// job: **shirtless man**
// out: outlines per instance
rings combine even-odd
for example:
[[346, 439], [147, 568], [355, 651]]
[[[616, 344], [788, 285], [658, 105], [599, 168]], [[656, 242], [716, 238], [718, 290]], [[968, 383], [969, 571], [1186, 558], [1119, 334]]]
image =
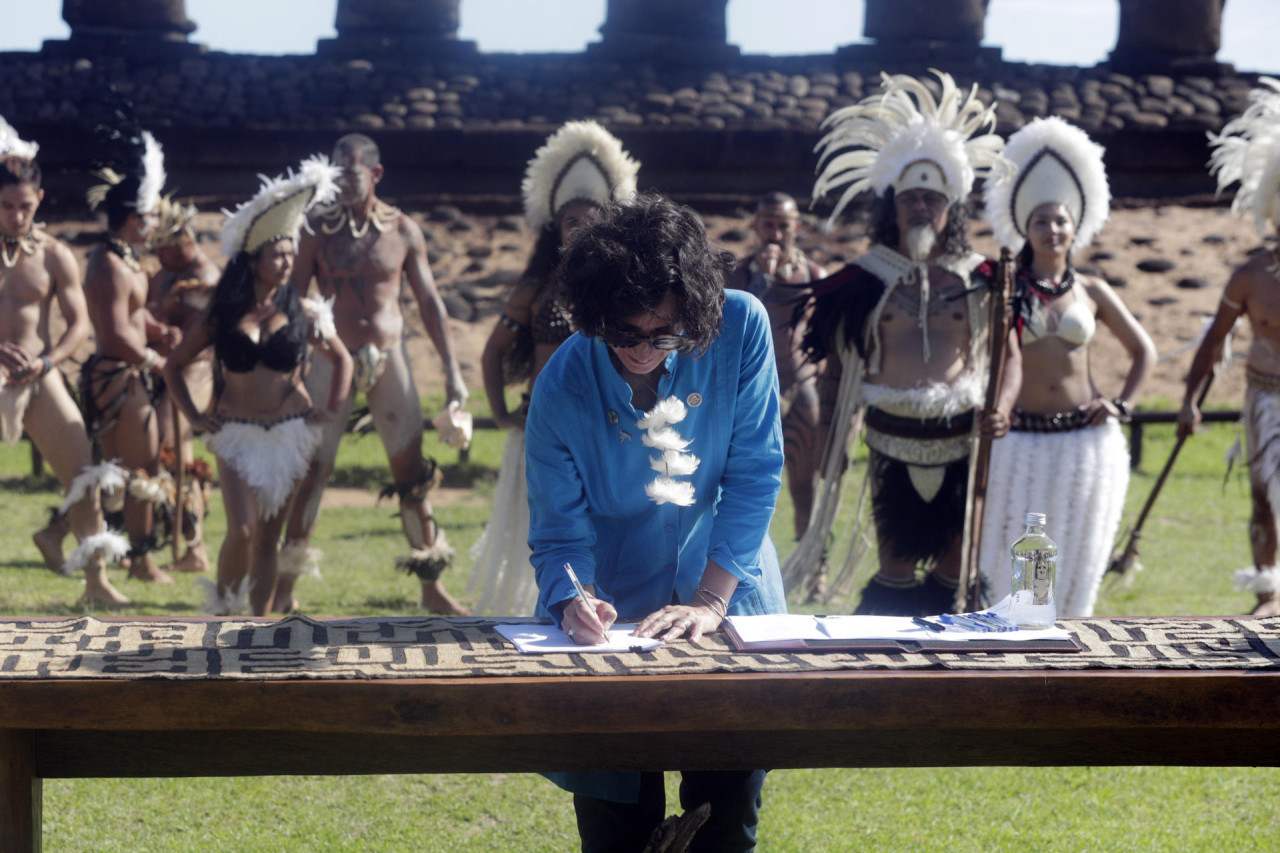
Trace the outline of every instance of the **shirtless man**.
[[[1277, 565], [1277, 513], [1280, 509], [1280, 354], [1280, 254], [1274, 249], [1259, 252], [1233, 272], [1225, 287], [1216, 314], [1195, 355], [1186, 382], [1185, 400], [1178, 418], [1178, 436], [1190, 436], [1201, 422], [1200, 396], [1211, 377], [1226, 340], [1239, 316], [1247, 316], [1253, 336], [1246, 362], [1245, 424], [1251, 486], [1252, 508], [1249, 531], [1254, 567], [1236, 572], [1235, 582], [1238, 589], [1255, 593], [1257, 600], [1253, 616], [1280, 616], [1280, 569]], [[1251, 108], [1211, 139], [1210, 171], [1216, 175], [1219, 194], [1239, 180], [1240, 184], [1231, 208], [1235, 214], [1253, 219], [1259, 238], [1280, 235], [1280, 106], [1280, 84], [1263, 77], [1262, 84], [1250, 94]]]
[[1249, 530], [1254, 568], [1236, 573], [1237, 587], [1255, 593], [1258, 600], [1251, 614], [1259, 616], [1280, 616], [1280, 571], [1277, 567], [1277, 508], [1280, 504], [1280, 432], [1276, 428], [1280, 414], [1280, 259], [1274, 249], [1258, 253], [1235, 271], [1227, 282], [1214, 319], [1195, 355], [1186, 382], [1184, 401], [1178, 419], [1178, 436], [1190, 436], [1202, 420], [1197, 402], [1219, 359], [1225, 341], [1239, 316], [1247, 316], [1253, 338], [1246, 360], [1246, 388], [1244, 415], [1250, 474], [1252, 509]]
[[[159, 186], [148, 192], [156, 178], [137, 171], [119, 179], [119, 171], [110, 176], [118, 179], [90, 190], [91, 203], [106, 210], [107, 239], [89, 253], [85, 278], [85, 292], [98, 350], [87, 360], [81, 374], [81, 395], [91, 433], [99, 438], [104, 459], [119, 460], [131, 473], [124, 509], [125, 523], [130, 543], [130, 577], [152, 582], [173, 583], [172, 578], [156, 566], [151, 554], [157, 547], [153, 514], [154, 507], [165, 501], [164, 484], [158, 479], [159, 427], [153, 391], [166, 359], [151, 344], [170, 349], [181, 339], [178, 328], [158, 322], [147, 307], [148, 279], [136, 251], [156, 224]], [[142, 133], [151, 146], [155, 144], [149, 133]]]
[[[208, 304], [221, 273], [220, 269], [197, 245], [191, 223], [197, 212], [196, 208], [166, 198], [161, 200], [158, 225], [153, 232], [152, 246], [161, 268], [151, 277], [148, 304], [152, 314], [162, 322], [178, 327], [185, 334]], [[193, 431], [189, 421], [181, 419], [181, 458], [184, 464], [184, 507], [181, 533], [188, 547], [185, 555], [170, 567], [175, 571], [207, 572], [209, 565], [203, 535], [203, 517], [205, 513], [205, 480], [198, 475], [203, 465], [193, 465]], [[197, 409], [204, 413], [212, 402], [214, 374], [212, 348], [199, 354], [183, 372]], [[174, 451], [175, 408], [171, 397], [165, 394], [156, 407], [160, 431], [161, 456]]]
[[[68, 575], [83, 568], [86, 580], [85, 600], [112, 605], [129, 603], [109, 582], [105, 565], [123, 556], [128, 545], [122, 537], [105, 530], [98, 497], [104, 489], [119, 493], [123, 488], [122, 472], [112, 466], [93, 466], [84, 422], [57, 367], [88, 338], [89, 326], [78, 263], [68, 246], [45, 233], [33, 220], [44, 195], [33, 143], [17, 156], [12, 147], [0, 151], [0, 431], [12, 447], [25, 429], [68, 493], [63, 516], [81, 544], [64, 565], [58, 565]], [[51, 335], [52, 305], [55, 301], [67, 328], [55, 342]], [[103, 475], [114, 477], [115, 483], [104, 482]]]
[[[874, 143], [882, 146], [852, 165], [842, 155], [824, 160], [814, 196], [848, 181], [834, 217], [859, 187], [871, 188], [876, 194], [870, 231], [872, 249], [835, 275], [817, 284], [810, 343], [814, 356], [827, 356], [819, 386], [824, 422], [832, 436], [821, 501], [825, 509], [835, 505], [838, 493], [838, 462], [847, 444], [852, 413], [863, 404], [873, 518], [880, 568], [864, 589], [856, 614], [923, 615], [953, 611], [962, 563], [970, 451], [976, 426], [986, 436], [1005, 435], [1020, 383], [1020, 364], [1015, 331], [1010, 329], [1006, 367], [994, 411], [982, 412], [989, 372], [988, 319], [995, 264], [969, 250], [966, 234], [966, 201], [979, 170], [1012, 168], [999, 154], [1002, 141], [992, 133], [970, 148], [965, 136], [994, 125], [993, 109], [960, 90], [950, 76], [938, 73], [943, 98], [935, 100], [921, 81], [902, 75], [886, 77], [879, 105], [871, 99], [842, 112], [818, 147], [828, 153]], [[833, 517], [825, 512], [796, 551], [809, 561], [825, 539]]]
[[[355, 359], [355, 389], [364, 393], [388, 457], [403, 528], [412, 552], [396, 564], [421, 579], [421, 607], [435, 613], [464, 615], [468, 612], [447, 593], [439, 578], [454, 556], [433, 518], [426, 491], [435, 483], [436, 465], [422, 455], [423, 418], [403, 339], [404, 318], [399, 304], [403, 276], [415, 298], [425, 330], [443, 361], [447, 402], [465, 403], [467, 391], [458, 366], [445, 310], [429, 269], [424, 235], [408, 216], [377, 198], [376, 187], [384, 175], [378, 148], [367, 136], [352, 133], [337, 140], [333, 162], [342, 169], [339, 203], [311, 218], [311, 234], [303, 232], [291, 283], [303, 295], [314, 278], [322, 298], [333, 300], [338, 335]], [[299, 574], [314, 571], [319, 555], [307, 546], [318, 516], [323, 489], [332, 472], [339, 442], [356, 397], [351, 393], [344, 413], [325, 427], [325, 437], [291, 511], [282, 550], [276, 600], [282, 608], [293, 605], [290, 581]], [[307, 384], [318, 407], [328, 399], [329, 375], [324, 361], [312, 363]]]
[[748, 291], [761, 300], [769, 313], [780, 383], [783, 438], [789, 490], [793, 503], [796, 538], [802, 537], [808, 528], [822, 447], [819, 440], [819, 405], [817, 385], [818, 365], [807, 360], [801, 345], [807, 329], [806, 321], [796, 322], [794, 316], [797, 305], [808, 293], [807, 285], [828, 275], [825, 269], [807, 258], [794, 242], [799, 228], [799, 214], [795, 200], [786, 194], [774, 191], [759, 198], [751, 226], [761, 245], [757, 251], [741, 260], [726, 282], [727, 287]]

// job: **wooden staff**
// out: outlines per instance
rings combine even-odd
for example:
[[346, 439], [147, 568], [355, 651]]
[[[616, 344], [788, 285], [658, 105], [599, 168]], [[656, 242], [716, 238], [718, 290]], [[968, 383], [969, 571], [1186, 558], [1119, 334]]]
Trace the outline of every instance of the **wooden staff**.
[[171, 399], [173, 438], [174, 436], [175, 480], [175, 494], [173, 515], [172, 544], [172, 557], [175, 564], [180, 560], [180, 545], [183, 538], [183, 509], [184, 463], [182, 447], [182, 414], [178, 405]]
[[[978, 610], [980, 590], [978, 559], [990, 464], [991, 438], [981, 433], [979, 424], [975, 424], [975, 444], [970, 459], [970, 472], [963, 541], [960, 583], [960, 596], [966, 611]], [[990, 413], [996, 409], [1003, 381], [1007, 354], [1007, 342], [1010, 325], [1009, 304], [1013, 292], [1014, 266], [1012, 253], [1004, 247], [991, 294], [989, 328], [989, 374], [983, 410]]]
[[[1167, 479], [1185, 442], [1190, 434], [1178, 437], [1169, 457], [1156, 481], [1150, 494], [1136, 522], [1129, 532], [1126, 546], [1114, 554], [1106, 572], [1107, 575], [1114, 574], [1122, 579], [1130, 570], [1140, 570], [1138, 544], [1143, 527], [1155, 502]], [[1197, 401], [1197, 409], [1203, 407], [1216, 371], [1210, 371]]]

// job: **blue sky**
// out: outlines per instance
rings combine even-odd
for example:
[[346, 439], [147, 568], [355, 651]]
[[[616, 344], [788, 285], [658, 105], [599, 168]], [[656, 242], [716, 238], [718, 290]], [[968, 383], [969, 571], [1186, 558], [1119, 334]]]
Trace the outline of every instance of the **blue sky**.
[[[1104, 59], [1116, 39], [1118, 0], [990, 0], [985, 43], [1002, 47], [1007, 60], [1089, 65]], [[332, 37], [336, 0], [186, 0], [188, 15], [200, 26], [191, 38], [218, 50], [253, 53], [310, 53], [319, 38]], [[462, 0], [460, 37], [476, 41], [481, 49], [492, 52], [549, 51], [572, 52], [599, 38], [597, 30], [604, 17], [605, 0]], [[861, 39], [862, 3], [858, 0], [730, 0], [728, 7], [729, 41], [749, 53], [824, 53]], [[1221, 59], [1248, 71], [1280, 71], [1280, 56], [1273, 46], [1280, 29], [1279, 0], [1230, 0], [1225, 6]], [[69, 30], [61, 20], [62, 0], [0, 0], [5, 25], [0, 30], [0, 50], [35, 50], [45, 38], [65, 38]]]

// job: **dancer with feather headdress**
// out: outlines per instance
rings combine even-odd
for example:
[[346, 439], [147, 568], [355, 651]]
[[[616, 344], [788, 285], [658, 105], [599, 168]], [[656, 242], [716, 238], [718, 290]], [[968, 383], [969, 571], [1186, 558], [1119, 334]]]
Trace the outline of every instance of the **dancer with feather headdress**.
[[[1187, 389], [1178, 421], [1179, 436], [1191, 436], [1202, 417], [1197, 403], [1237, 319], [1247, 315], [1253, 338], [1246, 362], [1245, 428], [1252, 496], [1252, 512], [1249, 529], [1254, 566], [1236, 572], [1236, 587], [1256, 594], [1255, 616], [1280, 615], [1280, 569], [1277, 565], [1278, 536], [1277, 509], [1280, 505], [1280, 300], [1280, 254], [1274, 248], [1258, 253], [1234, 271], [1226, 285], [1215, 316], [1196, 353], [1186, 381]], [[1250, 95], [1250, 107], [1226, 125], [1218, 135], [1210, 134], [1211, 152], [1210, 170], [1217, 178], [1219, 192], [1239, 183], [1231, 209], [1239, 217], [1251, 216], [1260, 238], [1280, 234], [1280, 80], [1264, 77]]]
[[[952, 611], [959, 579], [971, 444], [975, 421], [987, 435], [1003, 435], [1019, 382], [1015, 340], [996, 410], [981, 412], [987, 382], [989, 286], [997, 270], [992, 262], [970, 251], [965, 233], [968, 197], [976, 177], [1007, 172], [1011, 165], [1002, 157], [1003, 141], [993, 133], [994, 109], [978, 100], [976, 90], [962, 91], [950, 76], [936, 71], [938, 96], [923, 81], [904, 75], [883, 75], [883, 92], [832, 114], [822, 125], [827, 132], [817, 147], [823, 158], [813, 197], [839, 192], [832, 220], [863, 192], [874, 193], [872, 249], [836, 275], [814, 285], [817, 303], [807, 343], [814, 359], [827, 358], [820, 384], [824, 426], [829, 430], [822, 479], [809, 529], [783, 570], [788, 589], [806, 591], [819, 574], [838, 505], [839, 489], [855, 413], [865, 405], [865, 438], [870, 449], [869, 476], [880, 568], [864, 588], [856, 613], [914, 615]], [[847, 563], [831, 580], [834, 588], [853, 570]]]
[[[173, 397], [195, 429], [207, 435], [206, 443], [217, 459], [228, 533], [218, 556], [217, 583], [206, 582], [211, 593], [205, 609], [218, 616], [238, 612], [247, 600], [254, 616], [268, 615], [275, 601], [280, 564], [279, 542], [291, 503], [321, 441], [321, 424], [341, 419], [352, 374], [352, 360], [335, 332], [331, 304], [318, 299], [302, 300], [288, 283], [306, 210], [335, 196], [337, 171], [322, 155], [303, 161], [297, 173], [265, 180], [258, 194], [231, 214], [223, 224], [223, 252], [229, 259], [208, 308], [192, 326], [164, 368]], [[222, 391], [207, 414], [196, 407], [183, 370], [211, 346], [224, 378]], [[333, 367], [328, 406], [316, 406], [302, 379], [308, 348], [318, 350]]]
[[[985, 213], [1001, 245], [1018, 254], [1014, 298], [1020, 327], [1023, 383], [1013, 412], [1011, 434], [993, 444], [978, 567], [994, 599], [1008, 594], [1010, 585], [1010, 546], [1023, 532], [1026, 511], [1045, 512], [1049, 531], [1059, 548], [1056, 595], [1059, 616], [1091, 616], [1119, 524], [1129, 478], [1129, 453], [1120, 425], [1157, 362], [1154, 343], [1112, 289], [1103, 279], [1078, 273], [1070, 265], [1072, 253], [1087, 246], [1109, 216], [1110, 195], [1101, 150], [1083, 131], [1056, 117], [1033, 120], [1009, 138], [1004, 154], [1018, 166], [1017, 174], [986, 184]], [[1131, 358], [1130, 368], [1119, 394], [1109, 399], [1095, 387], [1091, 373], [1089, 345], [1099, 324], [1111, 330]]]
[[159, 429], [155, 406], [163, 391], [157, 381], [168, 353], [182, 336], [178, 328], [159, 322], [147, 307], [148, 279], [137, 252], [157, 223], [157, 211], [166, 178], [162, 148], [152, 134], [140, 127], [128, 102], [116, 96], [106, 119], [97, 126], [96, 175], [101, 182], [87, 192], [89, 207], [106, 215], [106, 238], [88, 255], [84, 289], [98, 347], [80, 371], [80, 396], [90, 434], [99, 440], [104, 459], [120, 461], [130, 473], [123, 511], [129, 542], [129, 577], [157, 583], [172, 583], [172, 578], [155, 564], [151, 554], [161, 546], [156, 532], [159, 513], [165, 512], [166, 484], [159, 476]]

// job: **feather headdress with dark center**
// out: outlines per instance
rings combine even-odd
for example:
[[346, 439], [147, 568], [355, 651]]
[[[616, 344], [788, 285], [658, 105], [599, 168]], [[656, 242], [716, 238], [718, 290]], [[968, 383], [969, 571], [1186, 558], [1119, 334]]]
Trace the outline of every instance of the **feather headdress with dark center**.
[[1225, 125], [1220, 134], [1208, 133], [1212, 151], [1209, 163], [1210, 173], [1216, 176], [1219, 193], [1235, 182], [1240, 185], [1232, 204], [1232, 210], [1238, 217], [1253, 213], [1256, 229], [1261, 236], [1268, 236], [1273, 228], [1280, 227], [1280, 80], [1269, 77], [1259, 77], [1260, 86], [1249, 93], [1250, 104], [1242, 114]]
[[90, 207], [95, 210], [112, 196], [123, 194], [118, 204], [141, 214], [153, 212], [158, 205], [166, 178], [162, 148], [149, 131], [141, 128], [127, 99], [112, 91], [104, 104], [106, 115], [95, 128], [96, 149], [93, 161], [96, 170], [94, 175], [104, 182], [88, 189], [86, 196]]
[[977, 96], [977, 85], [966, 92], [960, 89], [950, 75], [935, 70], [941, 90], [938, 99], [924, 82], [910, 76], [882, 74], [882, 92], [831, 113], [821, 125], [826, 132], [815, 149], [820, 155], [819, 173], [812, 195], [816, 199], [843, 187], [830, 219], [834, 220], [857, 195], [868, 190], [881, 197], [892, 187], [898, 191], [919, 186], [936, 190], [955, 203], [967, 197], [977, 176], [1006, 174], [1012, 167], [1002, 156], [1004, 141], [990, 130], [995, 126], [994, 105], [985, 105]]
[[620, 141], [595, 121], [569, 121], [547, 139], [529, 162], [522, 186], [526, 221], [535, 232], [554, 221], [562, 209], [573, 201], [586, 200], [603, 207], [610, 202], [628, 199], [636, 193], [636, 178], [641, 165], [625, 152]]
[[988, 181], [984, 189], [985, 213], [999, 243], [1017, 253], [1026, 240], [1028, 220], [1035, 209], [1046, 203], [1062, 203], [1071, 215], [1075, 231], [1072, 250], [1088, 245], [1109, 217], [1110, 193], [1103, 159], [1104, 149], [1092, 141], [1085, 132], [1057, 117], [1035, 119], [1012, 135], [1005, 146], [1004, 155], [1016, 166], [1016, 173]]

